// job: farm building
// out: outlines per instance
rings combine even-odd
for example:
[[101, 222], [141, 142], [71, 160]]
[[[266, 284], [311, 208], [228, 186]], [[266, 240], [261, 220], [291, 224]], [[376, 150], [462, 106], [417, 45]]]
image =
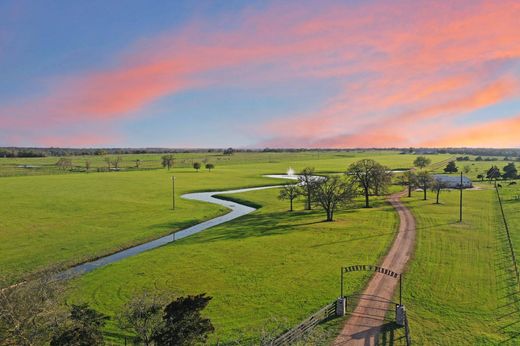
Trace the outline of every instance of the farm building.
[[[461, 179], [460, 176], [454, 175], [449, 175], [437, 174], [433, 176], [435, 180], [442, 182], [448, 188], [459, 188]], [[471, 188], [473, 187], [472, 182], [468, 177], [463, 176], [462, 178], [462, 182], [463, 188]]]

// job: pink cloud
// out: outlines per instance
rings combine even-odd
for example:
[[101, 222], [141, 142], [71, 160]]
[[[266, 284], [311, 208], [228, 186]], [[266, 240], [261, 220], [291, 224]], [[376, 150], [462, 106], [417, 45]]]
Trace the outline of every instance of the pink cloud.
[[[413, 135], [430, 121], [440, 119], [450, 124], [474, 111], [519, 96], [518, 77], [503, 68], [510, 62], [517, 62], [520, 57], [520, 42], [518, 38], [518, 20], [520, 4], [514, 1], [449, 3], [445, 2], [421, 3], [404, 1], [400, 3], [393, 2], [334, 5], [297, 6], [281, 3], [260, 11], [250, 9], [238, 16], [218, 19], [211, 22], [195, 21], [180, 31], [166, 33], [140, 41], [119, 56], [117, 67], [87, 72], [58, 79], [43, 97], [18, 104], [0, 106], [1, 130], [15, 132], [22, 126], [37, 125], [54, 130], [80, 123], [110, 127], [114, 131], [118, 120], [141, 116], [138, 112], [162, 97], [198, 87], [268, 83], [281, 80], [302, 80], [311, 84], [314, 80], [338, 79], [343, 87], [326, 101], [320, 111], [284, 116], [272, 122], [255, 125], [251, 135], [265, 138], [264, 144], [280, 146], [393, 146], [420, 143]], [[240, 78], [233, 78], [233, 71], [240, 71]], [[64, 136], [63, 141], [74, 141]]]

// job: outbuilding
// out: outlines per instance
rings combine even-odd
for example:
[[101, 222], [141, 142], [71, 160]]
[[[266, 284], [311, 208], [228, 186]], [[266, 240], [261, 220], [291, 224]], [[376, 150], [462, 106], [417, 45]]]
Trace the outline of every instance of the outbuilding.
[[[433, 175], [434, 179], [443, 183], [445, 187], [450, 188], [460, 188], [461, 178], [461, 177], [456, 175], [452, 175], [436, 174], [437, 175]], [[471, 179], [467, 177], [463, 176], [462, 179], [462, 187], [465, 188], [472, 188], [473, 186]]]

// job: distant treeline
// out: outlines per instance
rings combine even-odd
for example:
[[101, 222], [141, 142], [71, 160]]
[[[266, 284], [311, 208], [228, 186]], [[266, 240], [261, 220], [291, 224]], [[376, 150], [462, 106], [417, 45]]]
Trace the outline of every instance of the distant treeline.
[[319, 152], [338, 151], [345, 152], [374, 150], [399, 151], [403, 154], [444, 154], [465, 155], [488, 156], [520, 157], [520, 149], [510, 148], [499, 149], [493, 148], [386, 148], [347, 148], [343, 149], [333, 148], [322, 148], [318, 149], [302, 148], [266, 148], [260, 149], [208, 148], [192, 148], [188, 149], [184, 148], [59, 148], [13, 147], [0, 147], [0, 157], [36, 157], [57, 156], [61, 157], [65, 156], [98, 155], [149, 154], [180, 153], [222, 153], [226, 155], [230, 155], [236, 152], [310, 152], [321, 151]]

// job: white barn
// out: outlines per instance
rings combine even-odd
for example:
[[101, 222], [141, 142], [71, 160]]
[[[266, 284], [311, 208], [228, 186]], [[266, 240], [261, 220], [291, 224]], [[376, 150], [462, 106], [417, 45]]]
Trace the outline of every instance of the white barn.
[[[433, 175], [434, 179], [443, 183], [448, 188], [458, 188], [460, 187], [461, 177], [458, 175], [452, 175], [437, 174]], [[465, 188], [472, 188], [473, 186], [471, 179], [467, 177], [463, 176], [462, 179], [462, 187]]]

